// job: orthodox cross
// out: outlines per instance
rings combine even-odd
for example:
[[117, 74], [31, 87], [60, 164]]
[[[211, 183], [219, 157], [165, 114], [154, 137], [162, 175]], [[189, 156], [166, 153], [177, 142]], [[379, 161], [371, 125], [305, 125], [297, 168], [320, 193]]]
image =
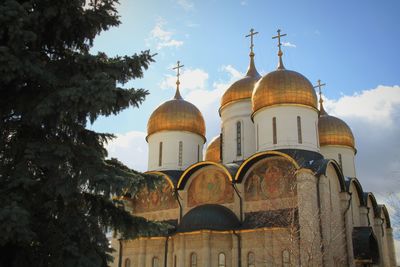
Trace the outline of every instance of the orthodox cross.
[[319, 94], [319, 98], [320, 96], [319, 102], [322, 103], [322, 87], [327, 85], [325, 84], [327, 83], [322, 83], [321, 85], [321, 80], [318, 80], [317, 82], [318, 84], [314, 86], [314, 88], [318, 88]]
[[173, 68], [173, 70], [177, 70], [177, 80], [176, 85], [177, 83], [177, 89], [179, 89], [179, 85], [180, 83], [179, 79], [180, 75], [180, 68], [181, 68], [185, 65], [180, 65], [180, 61], [177, 61], [177, 65]]
[[253, 53], [253, 49], [254, 45], [253, 40], [254, 35], [258, 34], [258, 32], [255, 32], [253, 28], [251, 29], [250, 30], [250, 34], [249, 34], [244, 37], [250, 37], [251, 43], [250, 50], [251, 48], [251, 53]]
[[276, 39], [277, 38], [278, 40], [278, 42], [279, 54], [283, 53], [281, 51], [281, 37], [283, 37], [287, 35], [288, 34], [281, 34], [281, 30], [279, 28], [277, 31], [278, 35], [272, 37], [272, 39]]
[[177, 80], [179, 83], [180, 72], [180, 68], [181, 68], [185, 65], [180, 65], [180, 61], [177, 61], [177, 65], [173, 68], [173, 70], [177, 70]]

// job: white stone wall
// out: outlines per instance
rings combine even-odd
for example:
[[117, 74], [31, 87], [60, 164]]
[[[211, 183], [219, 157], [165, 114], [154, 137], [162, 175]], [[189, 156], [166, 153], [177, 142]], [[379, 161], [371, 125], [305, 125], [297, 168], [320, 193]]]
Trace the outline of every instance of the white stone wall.
[[[183, 170], [195, 163], [203, 159], [203, 150], [204, 140], [200, 135], [189, 132], [175, 131], [163, 131], [150, 135], [148, 138], [149, 153], [148, 162], [148, 171], [163, 170]], [[179, 165], [179, 142], [182, 141], [182, 166]], [[160, 142], [162, 142], [162, 157], [161, 166], [159, 166], [159, 152]]]
[[352, 148], [344, 146], [334, 146], [330, 145], [328, 146], [321, 146], [320, 149], [320, 153], [327, 159], [333, 159], [337, 161], [340, 165], [339, 154], [340, 154], [342, 159], [341, 160], [341, 165], [344, 177], [356, 177], [355, 164], [354, 160], [355, 156], [355, 152]]
[[[322, 175], [320, 179], [321, 209], [321, 216], [322, 222], [324, 251], [323, 255], [325, 266], [345, 266], [348, 262], [348, 253], [352, 254], [353, 252], [348, 250], [345, 236], [346, 234], [345, 221], [343, 215], [345, 209], [342, 208], [341, 198], [341, 194], [348, 194], [346, 193], [341, 193], [341, 190], [338, 176], [335, 169], [332, 164], [328, 164], [326, 172], [326, 175]], [[346, 209], [347, 205], [345, 205]]]
[[[243, 160], [254, 154], [256, 150], [255, 145], [255, 132], [254, 125], [251, 119], [252, 108], [250, 98], [245, 100], [241, 100], [230, 104], [221, 110], [221, 118], [223, 138], [223, 163]], [[237, 155], [237, 122], [241, 122], [241, 155]]]
[[[257, 111], [254, 115], [254, 124], [256, 131], [256, 148], [257, 152], [279, 149], [301, 149], [319, 152], [318, 135], [317, 131], [318, 113], [316, 110], [305, 106], [285, 105], [277, 105]], [[298, 137], [297, 116], [300, 116], [301, 122], [302, 143], [299, 143]], [[276, 117], [277, 141], [276, 145], [273, 142], [273, 118]]]

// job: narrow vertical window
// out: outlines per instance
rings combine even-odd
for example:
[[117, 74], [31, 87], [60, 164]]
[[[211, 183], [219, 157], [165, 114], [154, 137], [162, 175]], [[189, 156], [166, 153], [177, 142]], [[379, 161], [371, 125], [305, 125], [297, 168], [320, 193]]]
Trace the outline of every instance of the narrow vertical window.
[[182, 166], [182, 160], [183, 146], [183, 142], [181, 141], [179, 141], [179, 150], [178, 155], [179, 153], [178, 158], [178, 166]]
[[222, 163], [223, 161], [223, 157], [224, 141], [224, 128], [221, 129], [220, 142], [220, 157]]
[[197, 267], [197, 257], [196, 253], [192, 252], [194, 253], [191, 253], [190, 260], [190, 267]]
[[125, 261], [125, 267], [130, 267], [131, 265], [130, 259], [128, 257]]
[[160, 267], [159, 264], [159, 259], [157, 257], [153, 257], [152, 262], [152, 267]]
[[320, 147], [319, 138], [318, 125], [318, 121], [315, 122], [316, 136], [317, 142], [317, 146]]
[[219, 253], [218, 258], [218, 267], [225, 267], [226, 265], [226, 261], [225, 254], [223, 253]]
[[201, 161], [200, 160], [200, 146], [198, 143], [197, 150], [197, 162]]
[[272, 121], [273, 135], [273, 144], [277, 144], [277, 130], [276, 121], [276, 117], [273, 117]]
[[177, 257], [178, 256], [174, 255], [174, 265], [172, 266], [177, 267]]
[[242, 154], [242, 140], [241, 127], [242, 129], [241, 124], [241, 123], [239, 120], [236, 124], [236, 139], [237, 149], [236, 154], [237, 156], [241, 156]]
[[259, 126], [257, 123], [256, 128], [256, 149], [258, 152], [259, 148]]
[[159, 144], [159, 160], [158, 165], [161, 166], [162, 164], [162, 152], [163, 144], [161, 141]]
[[284, 250], [282, 253], [282, 263], [283, 267], [290, 267], [290, 255], [288, 250]]
[[247, 266], [250, 267], [255, 267], [255, 256], [253, 252], [249, 252], [248, 255], [248, 257], [247, 262], [248, 262]]
[[302, 144], [302, 136], [301, 121], [301, 117], [299, 116], [297, 116], [297, 126], [298, 142], [300, 144]]
[[329, 180], [329, 190], [330, 202], [330, 206], [331, 210], [333, 210], [332, 197], [331, 182], [331, 180]]
[[342, 170], [343, 170], [342, 160], [342, 156], [340, 152], [338, 155], [338, 158], [339, 164]]

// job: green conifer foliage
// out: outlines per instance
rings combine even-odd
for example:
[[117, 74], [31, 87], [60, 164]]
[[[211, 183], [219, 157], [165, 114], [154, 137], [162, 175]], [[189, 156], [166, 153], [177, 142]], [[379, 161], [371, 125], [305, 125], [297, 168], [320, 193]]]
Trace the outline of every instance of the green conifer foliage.
[[114, 115], [131, 106], [138, 107], [148, 92], [142, 89], [123, 89], [118, 86], [132, 79], [140, 78], [153, 60], [148, 50], [132, 56], [110, 57], [103, 53], [95, 55], [88, 53], [94, 39], [99, 33], [119, 24], [115, 0], [1, 0], [0, 5], [0, 229], [0, 266], [108, 266], [110, 248], [104, 232], [115, 230], [127, 238], [142, 234], [150, 234], [159, 230], [158, 224], [149, 222], [142, 218], [132, 216], [112, 200], [111, 196], [120, 196], [127, 192], [132, 195], [153, 178], [129, 169], [115, 159], [106, 160], [107, 154], [104, 145], [113, 135], [88, 130], [87, 124], [102, 115]]

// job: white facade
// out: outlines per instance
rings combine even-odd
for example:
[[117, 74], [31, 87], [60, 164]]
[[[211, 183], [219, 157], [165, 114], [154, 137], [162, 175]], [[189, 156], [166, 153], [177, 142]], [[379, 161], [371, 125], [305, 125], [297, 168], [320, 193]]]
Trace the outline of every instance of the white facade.
[[254, 154], [256, 150], [255, 147], [255, 131], [253, 122], [251, 120], [252, 107], [251, 106], [251, 99], [244, 99], [232, 103], [228, 105], [221, 110], [222, 132], [222, 162], [225, 163], [244, 160]]
[[346, 177], [356, 177], [355, 166], [354, 157], [355, 159], [355, 153], [354, 149], [346, 146], [340, 146], [329, 145], [325, 146], [321, 146], [320, 148], [320, 152], [324, 157], [324, 158], [336, 160], [342, 168], [343, 175]]
[[183, 170], [193, 164], [202, 160], [203, 156], [203, 152], [204, 138], [197, 134], [191, 132], [179, 131], [162, 131], [153, 134], [148, 137], [148, 145], [149, 149], [148, 160], [148, 171], [173, 170]]
[[[319, 152], [318, 124], [318, 111], [310, 107], [297, 105], [277, 105], [275, 106], [267, 107], [260, 110], [255, 113], [253, 118], [254, 122], [255, 131], [256, 151], [258, 152], [279, 149], [300, 149]], [[274, 135], [274, 126], [276, 130]]]

